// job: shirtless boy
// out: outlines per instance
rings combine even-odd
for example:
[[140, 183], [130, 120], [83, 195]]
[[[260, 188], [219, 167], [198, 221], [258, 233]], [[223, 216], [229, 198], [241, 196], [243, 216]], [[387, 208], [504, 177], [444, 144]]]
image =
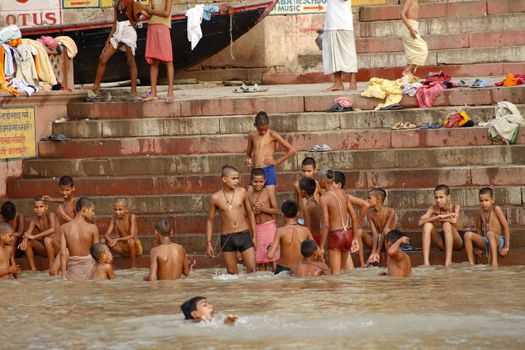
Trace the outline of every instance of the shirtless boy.
[[[201, 296], [196, 296], [186, 301], [180, 306], [181, 310], [184, 314], [185, 320], [191, 320], [195, 322], [209, 321], [213, 320], [215, 316], [215, 312], [214, 308], [212, 304], [208, 302], [206, 298]], [[237, 316], [230, 314], [225, 317], [223, 323], [229, 325], [233, 325], [238, 318]]]
[[20, 266], [15, 264], [14, 259], [14, 252], [13, 248], [14, 236], [14, 231], [11, 226], [5, 223], [0, 223], [0, 278], [1, 280], [16, 278], [20, 270]]
[[[306, 177], [311, 178], [316, 182], [316, 186], [315, 190], [314, 195], [315, 200], [318, 201], [322, 193], [322, 190], [317, 180], [315, 180], [317, 172], [315, 160], [311, 157], [305, 157], [301, 164], [301, 168], [302, 178]], [[304, 215], [305, 206], [307, 202], [307, 199], [301, 195], [300, 183], [300, 179], [294, 183], [294, 189], [295, 199], [299, 206], [300, 215]], [[300, 219], [298, 223], [303, 224]]]
[[143, 251], [142, 242], [138, 239], [137, 226], [137, 220], [135, 215], [129, 213], [128, 202], [125, 198], [117, 198], [113, 204], [114, 214], [105, 235], [105, 239], [111, 250], [122, 256], [129, 256], [131, 259], [131, 267], [136, 268], [136, 257], [142, 255]]
[[283, 271], [287, 271], [291, 273], [300, 263], [303, 259], [301, 252], [301, 243], [306, 239], [314, 240], [309, 229], [297, 223], [298, 207], [296, 203], [291, 200], [287, 200], [282, 205], [281, 210], [284, 216], [285, 226], [278, 228], [270, 250], [268, 253], [268, 258], [272, 260], [277, 249], [280, 248], [280, 258], [277, 265], [276, 264], [275, 274], [278, 274]]
[[396, 218], [394, 209], [384, 206], [384, 201], [386, 197], [386, 192], [380, 188], [373, 188], [368, 193], [368, 201], [372, 210], [369, 210], [367, 216], [370, 229], [371, 235], [363, 230], [359, 230], [356, 238], [359, 245], [359, 257], [361, 266], [365, 266], [364, 259], [364, 245], [371, 249], [371, 253], [367, 262], [367, 265], [378, 265], [380, 261], [380, 257], [386, 235], [396, 226]]
[[[348, 257], [354, 243], [353, 234], [357, 229], [357, 224], [356, 215], [349, 197], [346, 192], [335, 184], [335, 172], [329, 169], [322, 179], [326, 189], [326, 193], [320, 198], [320, 202], [323, 216], [323, 225], [321, 231], [321, 251], [324, 252], [324, 247], [328, 239], [328, 253], [329, 265], [333, 274], [339, 274], [343, 269], [353, 268], [353, 263], [349, 268], [347, 265], [347, 259], [351, 264], [351, 260]], [[357, 246], [357, 241], [354, 245]]]
[[[283, 138], [280, 134], [273, 130], [269, 129], [270, 122], [266, 112], [261, 111], [256, 114], [254, 125], [257, 130], [248, 134], [247, 157], [244, 164], [249, 167], [261, 168], [265, 171], [266, 186], [270, 191], [275, 193], [275, 187], [277, 183], [276, 171], [275, 167], [296, 154], [295, 148]], [[286, 149], [286, 153], [275, 161], [274, 156], [277, 144], [279, 144]]]
[[99, 242], [99, 233], [98, 229], [94, 224], [90, 223], [95, 213], [95, 205], [88, 197], [80, 197], [76, 203], [76, 215], [73, 221], [66, 223], [60, 227], [60, 235], [61, 239], [60, 243], [61, 251], [60, 255], [62, 278], [64, 280], [91, 280], [96, 267], [96, 263], [90, 253], [90, 247]]
[[251, 273], [255, 271], [255, 247], [257, 246], [256, 237], [256, 223], [251, 204], [246, 190], [237, 186], [239, 185], [240, 177], [238, 170], [230, 166], [224, 166], [221, 173], [223, 185], [221, 190], [212, 195], [210, 203], [206, 234], [207, 240], [207, 252], [210, 257], [215, 257], [214, 249], [212, 245], [212, 237], [214, 220], [216, 211], [218, 211], [221, 219], [222, 227], [222, 231], [220, 240], [221, 250], [224, 254], [224, 258], [228, 274], [238, 274], [236, 252], [240, 252], [242, 256], [246, 269], [247, 273]]
[[256, 240], [257, 244], [256, 251], [256, 262], [258, 271], [266, 271], [267, 265], [279, 259], [279, 255], [277, 255], [274, 260], [268, 260], [267, 255], [268, 248], [274, 239], [277, 228], [275, 218], [278, 213], [277, 204], [277, 200], [274, 193], [265, 188], [265, 178], [264, 171], [259, 168], [254, 168], [251, 173], [251, 181], [252, 185], [248, 190], [248, 195], [254, 212], [256, 224]]
[[446, 254], [445, 261], [445, 266], [450, 266], [452, 263], [452, 254], [453, 250], [460, 250], [463, 246], [463, 241], [461, 237], [462, 222], [460, 216], [461, 207], [457, 204], [450, 204], [450, 190], [448, 186], [444, 185], [438, 185], [434, 190], [435, 204], [429, 207], [426, 212], [419, 220], [418, 225], [423, 226], [422, 246], [423, 250], [424, 265], [429, 267], [430, 263], [429, 259], [431, 240], [441, 250], [445, 250]]
[[316, 243], [320, 246], [321, 240], [321, 223], [322, 213], [321, 208], [318, 201], [315, 197], [317, 186], [317, 182], [313, 178], [309, 177], [303, 177], [299, 182], [300, 191], [301, 199], [306, 199], [303, 211], [304, 224], [311, 232]]
[[56, 214], [59, 220], [60, 225], [65, 223], [70, 222], [75, 218], [76, 214], [76, 204], [77, 198], [74, 197], [74, 193], [76, 189], [73, 179], [69, 176], [61, 176], [58, 182], [59, 191], [63, 198], [52, 198], [49, 196], [43, 196], [43, 199], [48, 202], [55, 202], [60, 203], [57, 209]]
[[90, 253], [93, 258], [97, 263], [95, 271], [93, 277], [94, 280], [111, 280], [115, 279], [115, 275], [111, 265], [113, 258], [111, 252], [106, 244], [102, 243], [97, 243], [90, 248]]
[[144, 277], [144, 281], [167, 280], [177, 280], [183, 275], [187, 277], [190, 272], [190, 264], [185, 250], [181, 245], [171, 242], [170, 237], [172, 230], [170, 222], [165, 219], [158, 221], [155, 225], [155, 237], [159, 245], [151, 249], [150, 254], [150, 271], [148, 276]]
[[302, 261], [294, 271], [294, 276], [299, 277], [305, 277], [325, 275], [331, 275], [330, 268], [326, 264], [320, 254], [319, 248], [316, 242], [312, 240], [306, 240], [301, 243], [301, 253], [303, 257], [304, 257]]
[[4, 222], [8, 224], [13, 228], [14, 234], [13, 248], [15, 253], [16, 257], [18, 257], [18, 253], [23, 253], [15, 251], [17, 248], [24, 232], [24, 215], [20, 213], [17, 213], [16, 207], [11, 201], [7, 201], [2, 204], [0, 211], [0, 223]]
[[387, 260], [388, 275], [395, 277], [409, 277], [411, 274], [411, 261], [409, 256], [401, 249], [404, 244], [409, 244], [409, 238], [398, 230], [392, 230], [386, 235], [385, 244], [385, 248], [387, 249], [387, 253], [389, 257]]
[[56, 233], [57, 221], [55, 214], [48, 212], [48, 206], [46, 201], [40, 196], [33, 198], [33, 210], [36, 216], [30, 221], [27, 231], [24, 233], [22, 242], [19, 246], [21, 250], [25, 250], [30, 266], [33, 271], [36, 271], [35, 259], [34, 256], [35, 252], [42, 256], [47, 256], [49, 261], [49, 267], [51, 268], [56, 256], [60, 250], [60, 241], [59, 237]]
[[476, 247], [484, 249], [489, 257], [492, 266], [498, 266], [498, 252], [502, 257], [506, 256], [509, 251], [510, 243], [510, 229], [509, 224], [501, 208], [495, 204], [495, 200], [493, 192], [491, 188], [486, 187], [479, 190], [479, 197], [480, 207], [477, 213], [476, 220], [477, 232], [466, 232], [464, 238], [464, 243], [469, 263], [472, 265], [475, 263], [474, 258], [473, 243]]
[[408, 64], [403, 73], [403, 75], [414, 75], [418, 66], [424, 66], [426, 62], [428, 54], [428, 47], [426, 42], [422, 39], [418, 30], [419, 28], [419, 4], [418, 0], [405, 0], [401, 15], [404, 25], [401, 31], [401, 37], [407, 58]]

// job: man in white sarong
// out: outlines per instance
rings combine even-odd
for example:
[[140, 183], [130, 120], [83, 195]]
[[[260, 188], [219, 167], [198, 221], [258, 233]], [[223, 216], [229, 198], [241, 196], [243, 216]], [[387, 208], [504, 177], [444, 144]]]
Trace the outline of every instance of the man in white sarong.
[[356, 82], [357, 64], [357, 57], [355, 45], [354, 32], [351, 4], [351, 0], [328, 0], [323, 37], [322, 53], [323, 57], [323, 70], [325, 75], [334, 74], [335, 79], [334, 84], [324, 91], [339, 91], [344, 90], [342, 75], [343, 72], [351, 74], [350, 86], [350, 90], [357, 90]]
[[404, 23], [400, 34], [407, 58], [408, 64], [403, 73], [403, 75], [415, 75], [418, 66], [424, 66], [426, 62], [428, 54], [428, 47], [426, 42], [422, 39], [418, 30], [419, 24], [418, 20], [419, 16], [419, 5], [418, 0], [406, 0], [402, 10], [401, 17]]

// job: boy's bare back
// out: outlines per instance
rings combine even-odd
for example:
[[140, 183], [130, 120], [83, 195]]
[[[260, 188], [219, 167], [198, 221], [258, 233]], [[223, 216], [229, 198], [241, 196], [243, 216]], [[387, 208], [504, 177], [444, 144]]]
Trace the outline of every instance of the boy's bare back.
[[99, 233], [96, 225], [80, 220], [75, 220], [65, 224], [60, 227], [61, 232], [64, 234], [66, 245], [70, 256], [85, 256], [90, 255], [90, 247], [94, 244], [99, 242]]
[[152, 249], [151, 248], [150, 256], [151, 262], [149, 280], [175, 280], [180, 278], [182, 274], [189, 276], [189, 263], [187, 258], [185, 249], [181, 245], [174, 243], [164, 243]]
[[325, 275], [331, 275], [330, 269], [325, 263], [320, 261], [306, 262], [302, 261], [299, 265], [293, 274], [297, 277], [307, 277]]
[[328, 215], [328, 222], [325, 222], [324, 225], [328, 225], [329, 230], [331, 231], [343, 229], [343, 226], [346, 226], [346, 230], [351, 228], [348, 212], [349, 208], [353, 210], [351, 206], [349, 207], [349, 200], [348, 196], [344, 190], [340, 189], [334, 189], [336, 190], [329, 191], [321, 197], [321, 204], [323, 212], [327, 209]]
[[403, 8], [403, 12], [408, 19], [417, 20], [419, 19], [419, 5], [418, 0], [406, 0]]
[[292, 224], [277, 228], [276, 237], [278, 237], [280, 244], [280, 255], [279, 264], [288, 267], [297, 267], [303, 258], [301, 251], [301, 244], [304, 240], [313, 239], [312, 234], [308, 228], [297, 224], [290, 225]]
[[321, 230], [322, 214], [321, 208], [318, 202], [313, 199], [308, 199], [306, 203], [305, 212], [305, 223], [306, 225], [313, 235], [319, 235]]
[[112, 268], [112, 264], [106, 263], [102, 264], [98, 263], [93, 278], [95, 280], [109, 280], [114, 279], [114, 273]]

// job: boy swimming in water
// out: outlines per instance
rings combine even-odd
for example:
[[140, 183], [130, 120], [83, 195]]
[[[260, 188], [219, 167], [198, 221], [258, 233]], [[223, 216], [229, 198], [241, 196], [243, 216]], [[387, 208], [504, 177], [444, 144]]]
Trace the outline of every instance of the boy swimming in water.
[[91, 247], [90, 250], [91, 255], [97, 263], [95, 271], [93, 277], [94, 280], [111, 280], [115, 279], [115, 275], [113, 271], [111, 263], [112, 263], [113, 259], [111, 252], [106, 244], [102, 243], [97, 243]]
[[105, 235], [105, 239], [109, 247], [115, 252], [122, 256], [129, 256], [131, 260], [131, 267], [136, 268], [136, 257], [142, 255], [143, 251], [142, 242], [138, 239], [137, 228], [137, 220], [135, 215], [129, 213], [128, 202], [125, 198], [117, 198], [113, 204], [114, 214]]
[[275, 217], [278, 213], [277, 204], [277, 200], [274, 193], [265, 188], [265, 175], [263, 170], [259, 168], [254, 168], [251, 173], [251, 181], [252, 185], [248, 190], [248, 196], [254, 212], [256, 223], [256, 240], [257, 244], [256, 251], [256, 262], [258, 271], [266, 271], [268, 263], [272, 264], [271, 269], [274, 270], [273, 263], [280, 258], [278, 253], [273, 260], [268, 260], [266, 252], [273, 241], [277, 230]]
[[423, 226], [422, 241], [424, 263], [425, 267], [431, 265], [429, 260], [431, 240], [441, 250], [445, 250], [446, 255], [445, 260], [445, 266], [450, 266], [452, 263], [452, 251], [461, 249], [463, 245], [462, 234], [461, 208], [459, 204], [450, 204], [450, 190], [448, 186], [444, 185], [438, 185], [434, 190], [435, 204], [429, 207], [426, 212], [419, 220], [418, 225]]
[[[200, 296], [196, 296], [186, 301], [180, 306], [181, 310], [184, 314], [185, 320], [191, 320], [195, 322], [210, 321], [214, 320], [215, 312], [213, 305], [207, 301], [205, 297]], [[231, 314], [226, 316], [224, 320], [224, 324], [233, 325], [238, 318], [237, 316]]]
[[221, 219], [222, 227], [222, 232], [220, 240], [221, 247], [220, 251], [224, 253], [225, 262], [228, 274], [238, 274], [236, 252], [240, 252], [242, 256], [246, 269], [247, 273], [251, 273], [255, 271], [255, 247], [257, 246], [256, 237], [256, 223], [251, 204], [246, 190], [239, 187], [240, 176], [238, 170], [230, 166], [224, 166], [221, 173], [223, 186], [222, 189], [211, 196], [207, 225], [206, 235], [207, 241], [207, 252], [210, 257], [215, 257], [215, 253], [212, 244], [212, 236], [216, 210], [218, 211]]
[[306, 203], [304, 204], [303, 211], [304, 224], [311, 232], [314, 239], [319, 246], [321, 242], [321, 225], [322, 213], [321, 208], [318, 201], [315, 197], [315, 193], [317, 188], [317, 182], [313, 178], [309, 177], [303, 177], [299, 182], [301, 200], [306, 199]]
[[498, 266], [498, 252], [503, 258], [509, 252], [510, 242], [510, 229], [509, 224], [501, 208], [495, 204], [494, 192], [491, 188], [486, 187], [479, 190], [479, 197], [480, 207], [477, 213], [476, 220], [477, 232], [466, 232], [464, 238], [464, 243], [469, 263], [472, 265], [474, 264], [474, 254], [473, 243], [477, 247], [485, 250], [489, 257], [492, 266]]
[[304, 240], [309, 239], [313, 240], [312, 234], [306, 227], [302, 226], [297, 223], [298, 207], [296, 203], [291, 200], [287, 200], [282, 205], [281, 210], [284, 216], [285, 224], [283, 227], [278, 228], [270, 250], [268, 253], [268, 258], [272, 260], [277, 249], [280, 248], [280, 258], [276, 266], [275, 274], [278, 274], [283, 271], [287, 271], [290, 272], [297, 267], [303, 258], [301, 254], [301, 244]]
[[[244, 164], [249, 167], [261, 168], [265, 171], [266, 186], [271, 192], [275, 193], [275, 187], [277, 182], [276, 171], [275, 167], [296, 154], [295, 148], [283, 138], [280, 134], [273, 130], [269, 129], [270, 122], [268, 116], [265, 112], [261, 111], [256, 114], [254, 126], [257, 130], [248, 134], [247, 157]], [[279, 144], [286, 149], [286, 153], [275, 161], [274, 156], [277, 144]]]
[[385, 246], [389, 258], [387, 260], [388, 275], [395, 277], [409, 277], [411, 274], [411, 261], [409, 256], [402, 250], [402, 246], [409, 243], [409, 238], [398, 230], [392, 230], [386, 235], [385, 242]]
[[312, 240], [306, 240], [301, 243], [301, 253], [303, 257], [302, 261], [294, 271], [294, 276], [299, 277], [305, 277], [325, 275], [331, 275], [330, 268], [326, 264], [320, 254], [319, 248], [316, 242]]
[[5, 223], [0, 223], [0, 279], [4, 280], [9, 279], [17, 278], [20, 271], [20, 266], [15, 264], [14, 259], [13, 240], [14, 242], [14, 231], [11, 226]]
[[144, 277], [144, 281], [165, 280], [177, 280], [183, 275], [187, 277], [190, 272], [190, 263], [183, 246], [175, 243], [171, 242], [170, 237], [172, 230], [170, 222], [165, 219], [158, 221], [155, 225], [155, 237], [159, 245], [151, 249], [150, 254], [150, 271], [148, 276]]

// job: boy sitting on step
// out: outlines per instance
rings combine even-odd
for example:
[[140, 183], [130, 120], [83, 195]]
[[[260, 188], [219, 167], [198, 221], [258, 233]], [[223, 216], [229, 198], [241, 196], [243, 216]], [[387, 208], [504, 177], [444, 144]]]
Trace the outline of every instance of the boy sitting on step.
[[331, 271], [324, 261], [319, 248], [316, 242], [312, 240], [306, 240], [301, 243], [301, 253], [304, 258], [303, 260], [294, 271], [294, 276], [299, 277], [304, 277], [326, 275], [331, 275]]
[[111, 280], [115, 279], [115, 275], [113, 271], [111, 263], [113, 259], [112, 255], [107, 245], [103, 243], [95, 243], [90, 249], [91, 255], [97, 264], [93, 277], [94, 280]]
[[476, 216], [477, 232], [466, 232], [464, 238], [464, 245], [470, 265], [474, 265], [474, 260], [473, 243], [476, 247], [484, 249], [489, 257], [492, 266], [498, 266], [498, 253], [503, 257], [507, 255], [510, 245], [510, 229], [509, 224], [501, 208], [495, 204], [494, 194], [492, 188], [484, 187], [479, 192], [479, 197], [480, 207]]
[[114, 214], [105, 235], [105, 239], [111, 250], [122, 256], [129, 256], [131, 259], [131, 267], [136, 268], [136, 258], [144, 253], [141, 241], [138, 239], [136, 215], [129, 213], [128, 202], [125, 198], [117, 198], [113, 204]]

